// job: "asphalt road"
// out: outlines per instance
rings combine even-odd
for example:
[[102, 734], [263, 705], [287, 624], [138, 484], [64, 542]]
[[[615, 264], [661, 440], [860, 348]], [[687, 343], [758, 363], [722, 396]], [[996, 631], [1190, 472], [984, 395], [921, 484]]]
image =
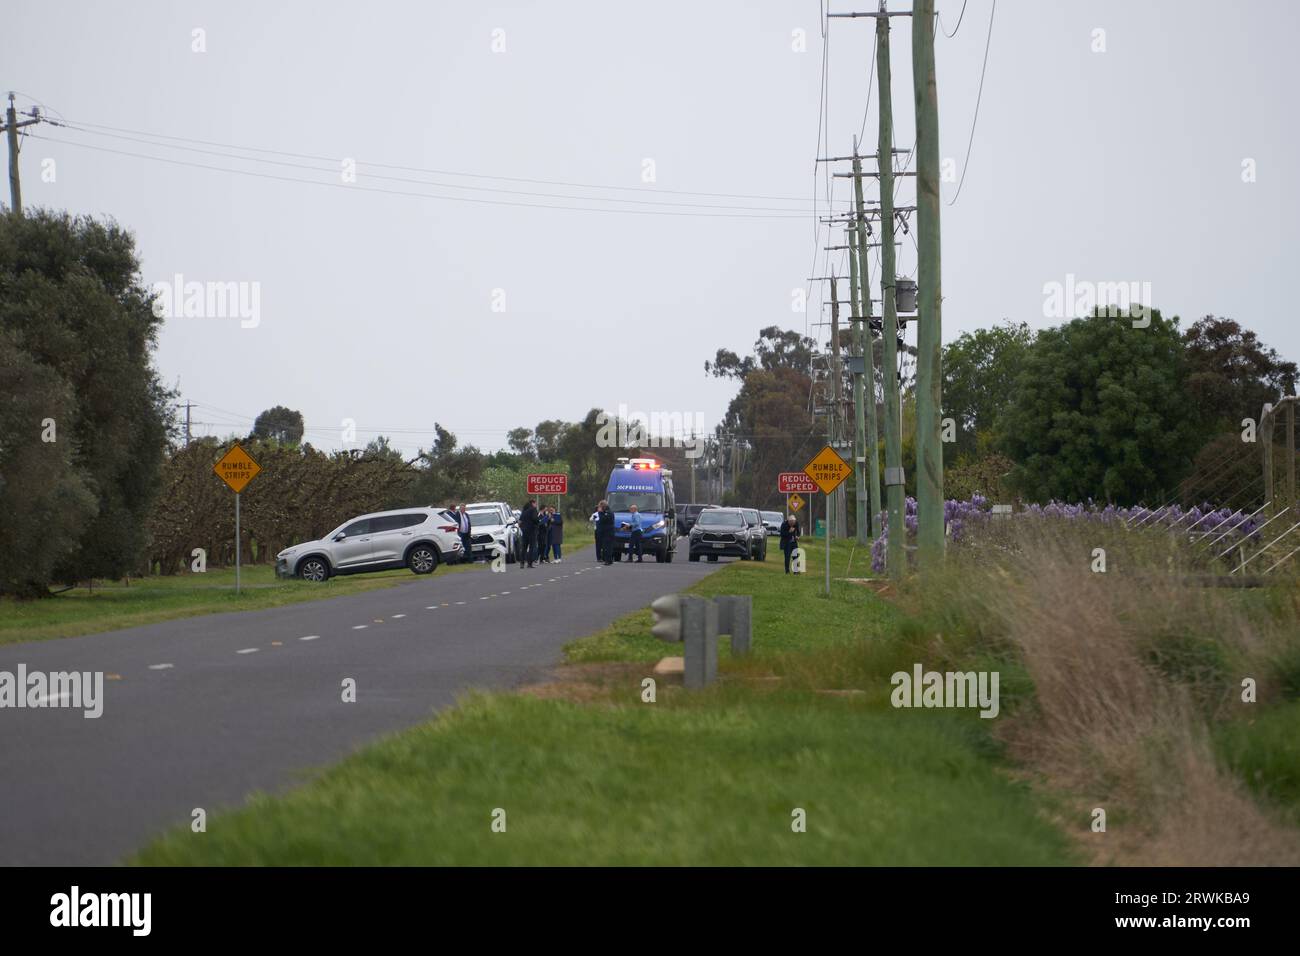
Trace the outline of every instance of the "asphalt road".
[[[109, 865], [117, 862], [171, 824], [189, 824], [194, 807], [213, 812], [241, 804], [252, 790], [275, 791], [302, 781], [305, 772], [337, 760], [377, 736], [418, 724], [471, 688], [508, 688], [524, 682], [560, 660], [560, 647], [661, 596], [680, 590], [720, 565], [686, 562], [684, 545], [672, 564], [597, 565], [590, 546], [560, 564], [492, 573], [486, 565], [465, 573], [418, 578], [395, 588], [266, 610], [202, 616], [89, 636], [0, 647], [0, 670], [105, 671], [103, 716], [89, 720], [77, 708], [0, 709], [0, 865]], [[343, 679], [356, 681], [356, 703], [342, 702]]]

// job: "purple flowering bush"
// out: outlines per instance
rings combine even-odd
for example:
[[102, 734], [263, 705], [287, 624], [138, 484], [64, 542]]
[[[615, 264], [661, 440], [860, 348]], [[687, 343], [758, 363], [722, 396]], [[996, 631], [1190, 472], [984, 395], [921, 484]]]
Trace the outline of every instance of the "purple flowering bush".
[[[976, 492], [969, 500], [947, 500], [944, 504], [945, 535], [956, 545], [979, 543], [993, 538], [998, 521], [1030, 521], [1059, 520], [1071, 522], [1094, 522], [1133, 529], [1160, 528], [1185, 535], [1191, 540], [1205, 542], [1211, 552], [1228, 550], [1245, 540], [1255, 538], [1261, 522], [1245, 511], [1214, 507], [1208, 503], [1185, 510], [1177, 505], [1151, 509], [1141, 506], [1126, 508], [1109, 504], [1101, 507], [1092, 501], [1074, 504], [1052, 501], [1045, 505], [1033, 504], [1009, 515], [994, 514], [988, 498]], [[871, 544], [872, 568], [879, 573], [886, 569], [889, 530], [887, 513], [881, 512], [882, 535]], [[917, 500], [908, 496], [905, 503], [904, 523], [909, 545], [914, 544], [918, 526]]]

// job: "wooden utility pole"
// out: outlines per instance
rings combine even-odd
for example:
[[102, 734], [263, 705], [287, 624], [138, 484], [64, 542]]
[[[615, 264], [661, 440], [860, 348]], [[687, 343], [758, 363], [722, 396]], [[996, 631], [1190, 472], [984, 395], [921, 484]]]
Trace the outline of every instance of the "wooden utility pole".
[[11, 201], [11, 211], [14, 215], [22, 216], [22, 209], [19, 160], [19, 148], [18, 129], [43, 121], [39, 109], [34, 107], [30, 113], [31, 119], [18, 122], [15, 104], [15, 95], [11, 91], [6, 112], [6, 121], [3, 128], [7, 135], [9, 162], [9, 177]]
[[[834, 447], [838, 439], [838, 420], [842, 397], [841, 392], [842, 374], [840, 360], [839, 325], [839, 302], [837, 292], [837, 279], [833, 274], [830, 279], [832, 324], [831, 345], [832, 358], [830, 376], [828, 427], [828, 443]], [[837, 495], [843, 495], [842, 486], [827, 496], [827, 544], [832, 538], [832, 528], [831, 515], [833, 511], [838, 513], [840, 499]], [[837, 527], [837, 531], [842, 534], [842, 530]]]
[[916, 428], [918, 511], [918, 561], [921, 568], [930, 571], [942, 561], [945, 545], [943, 459], [940, 433], [942, 401], [942, 355], [939, 150], [934, 43], [934, 0], [914, 0], [912, 27], [912, 55], [914, 98], [916, 121], [918, 283], [919, 287]]
[[905, 544], [906, 540], [904, 478], [901, 456], [901, 408], [897, 353], [898, 326], [896, 304], [896, 254], [894, 236], [894, 198], [892, 97], [889, 17], [876, 18], [879, 128], [877, 158], [881, 198], [880, 216], [882, 269], [882, 326], [885, 451], [885, 478], [888, 517], [887, 570], [892, 577], [901, 577], [905, 570]]
[[[871, 307], [872, 302], [867, 239], [868, 227], [863, 195], [861, 162], [858, 153], [858, 143], [854, 141], [853, 172], [855, 196], [858, 271], [861, 277], [861, 306], [855, 326], [859, 351], [864, 360], [865, 397], [860, 386], [856, 395], [859, 433], [863, 432], [863, 419], [865, 418], [865, 446], [860, 435], [856, 464], [860, 499], [865, 495], [864, 486], [869, 481], [870, 534], [873, 540], [881, 535], [880, 514], [882, 508], [878, 451], [879, 441], [877, 419], [873, 338], [870, 333]], [[857, 541], [865, 544], [861, 530]]]

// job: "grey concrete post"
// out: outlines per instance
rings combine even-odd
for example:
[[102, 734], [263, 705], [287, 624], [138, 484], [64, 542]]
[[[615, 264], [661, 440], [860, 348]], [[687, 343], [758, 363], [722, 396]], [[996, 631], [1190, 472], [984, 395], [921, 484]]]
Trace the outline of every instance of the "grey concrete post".
[[681, 622], [684, 647], [684, 686], [693, 689], [703, 687], [715, 680], [717, 675], [717, 609], [713, 602], [704, 598], [683, 596], [681, 600]]
[[752, 597], [748, 595], [740, 596], [719, 596], [713, 599], [718, 611], [718, 634], [730, 634], [732, 655], [737, 656], [750, 653], [752, 645]]

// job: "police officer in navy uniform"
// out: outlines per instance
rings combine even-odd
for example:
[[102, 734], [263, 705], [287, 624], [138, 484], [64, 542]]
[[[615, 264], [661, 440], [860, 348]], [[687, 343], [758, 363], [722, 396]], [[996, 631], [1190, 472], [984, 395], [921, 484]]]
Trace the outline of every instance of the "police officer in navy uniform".
[[601, 500], [598, 505], [596, 531], [598, 550], [598, 559], [607, 565], [612, 565], [613, 561], [614, 537], [614, 516], [606, 500]]
[[518, 523], [523, 539], [525, 552], [523, 557], [526, 562], [526, 567], [533, 569], [537, 554], [536, 550], [537, 546], [538, 512], [533, 498], [529, 498], [521, 511]]

